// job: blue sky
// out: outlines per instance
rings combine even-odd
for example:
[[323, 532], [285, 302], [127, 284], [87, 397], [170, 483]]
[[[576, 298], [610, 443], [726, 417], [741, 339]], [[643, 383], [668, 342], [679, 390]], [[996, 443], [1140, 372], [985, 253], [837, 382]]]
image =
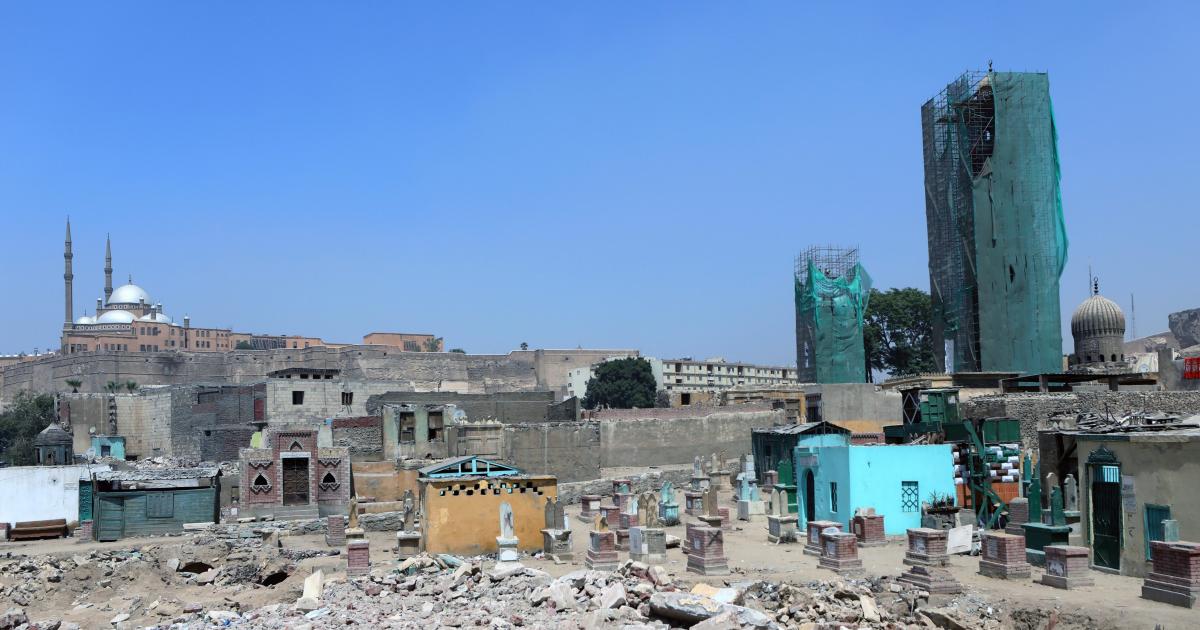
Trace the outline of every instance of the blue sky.
[[117, 278], [132, 274], [171, 315], [245, 331], [312, 335], [349, 343], [374, 330], [434, 332], [470, 352], [506, 352], [524, 340], [535, 347], [635, 347], [659, 357], [702, 356], [785, 364], [794, 362], [792, 256], [811, 243], [857, 244], [878, 287], [928, 286], [918, 107], [963, 69], [1048, 70], [1060, 134], [1064, 199], [1071, 249], [1062, 292], [1064, 320], [1087, 293], [1087, 265], [1093, 264], [1105, 293], [1125, 306], [1136, 292], [1138, 333], [1164, 330], [1168, 312], [1198, 305], [1194, 233], [1199, 226], [1194, 190], [1198, 165], [1196, 5], [1114, 3], [946, 4], [887, 3], [847, 10], [792, 3], [195, 3], [5, 3], [0, 11], [0, 266], [0, 353], [55, 346], [62, 314], [61, 245], [65, 215], [74, 221], [76, 313], [92, 309], [102, 287], [104, 233], [112, 232]]

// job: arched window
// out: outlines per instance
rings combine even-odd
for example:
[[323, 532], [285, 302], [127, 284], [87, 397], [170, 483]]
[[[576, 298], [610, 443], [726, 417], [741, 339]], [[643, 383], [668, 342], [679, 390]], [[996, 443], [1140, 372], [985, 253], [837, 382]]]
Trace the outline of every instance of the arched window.
[[268, 480], [266, 479], [264, 475], [260, 473], [255, 478], [252, 485], [256, 487], [266, 487], [270, 485]]
[[1116, 354], [1112, 354], [1111, 356], [1111, 360], [1112, 362], [1116, 362], [1117, 361], [1117, 357]]
[[327, 472], [322, 479], [322, 483], [330, 484], [332, 483], [336, 483], [336, 480], [332, 473]]

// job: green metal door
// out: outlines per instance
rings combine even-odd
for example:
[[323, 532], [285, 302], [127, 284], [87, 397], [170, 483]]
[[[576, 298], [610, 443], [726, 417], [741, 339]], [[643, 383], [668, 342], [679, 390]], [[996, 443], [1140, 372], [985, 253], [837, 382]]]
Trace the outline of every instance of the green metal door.
[[93, 493], [92, 482], [89, 480], [81, 480], [79, 483], [78, 501], [79, 499], [79, 521], [92, 520], [93, 516]]
[[1163, 521], [1171, 519], [1171, 511], [1170, 506], [1151, 504], [1145, 505], [1145, 521], [1144, 525], [1145, 537], [1145, 556], [1147, 561], [1152, 560], [1152, 556], [1151, 541], [1162, 541], [1166, 539]]
[[94, 523], [96, 534], [96, 539], [100, 541], [117, 541], [124, 535], [124, 499], [120, 497], [101, 496], [96, 504], [98, 513]]
[[1122, 543], [1121, 490], [1119, 465], [1109, 464], [1095, 464], [1088, 467], [1091, 471], [1092, 555], [1095, 566], [1116, 570], [1120, 570], [1120, 555]]

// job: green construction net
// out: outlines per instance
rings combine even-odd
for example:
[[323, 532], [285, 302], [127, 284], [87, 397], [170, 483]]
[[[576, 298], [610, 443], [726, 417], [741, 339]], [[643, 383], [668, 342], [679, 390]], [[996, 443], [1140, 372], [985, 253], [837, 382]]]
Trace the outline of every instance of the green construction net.
[[798, 377], [804, 382], [831, 383], [858, 383], [866, 381], [865, 353], [863, 338], [863, 322], [871, 287], [871, 278], [860, 264], [855, 264], [848, 272], [832, 278], [810, 261], [795, 277], [795, 297], [797, 313]]
[[1062, 207], [1056, 133], [1046, 73], [989, 73], [995, 104], [995, 142], [987, 165], [973, 181], [974, 218], [979, 310], [981, 367], [985, 371], [1012, 371], [1028, 373], [1062, 372], [1062, 357], [1059, 282], [1066, 260], [1068, 247]]
[[1062, 370], [1059, 298], [1059, 281], [1066, 258], [1067, 243], [1059, 184], [1057, 142], [1047, 76], [1041, 73], [987, 73], [965, 73], [922, 107], [927, 221], [935, 353], [940, 367], [948, 371], [1058, 372]]

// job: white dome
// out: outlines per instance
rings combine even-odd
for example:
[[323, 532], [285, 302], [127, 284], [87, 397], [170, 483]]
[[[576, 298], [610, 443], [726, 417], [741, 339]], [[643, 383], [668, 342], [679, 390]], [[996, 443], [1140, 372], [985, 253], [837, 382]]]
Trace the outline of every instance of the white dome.
[[105, 312], [96, 319], [94, 323], [101, 324], [124, 323], [132, 323], [135, 319], [134, 315], [127, 311], [118, 309]]
[[115, 288], [108, 301], [109, 304], [138, 304], [143, 300], [148, 303], [151, 301], [148, 293], [140, 287], [131, 283]]
[[74, 324], [79, 325], [87, 325], [95, 323], [95, 318], [85, 315], [78, 317], [74, 322]]
[[154, 322], [168, 324], [172, 324], [173, 320], [168, 316], [160, 312], [158, 313], [148, 314], [138, 318], [138, 321]]

